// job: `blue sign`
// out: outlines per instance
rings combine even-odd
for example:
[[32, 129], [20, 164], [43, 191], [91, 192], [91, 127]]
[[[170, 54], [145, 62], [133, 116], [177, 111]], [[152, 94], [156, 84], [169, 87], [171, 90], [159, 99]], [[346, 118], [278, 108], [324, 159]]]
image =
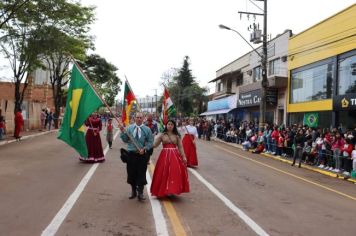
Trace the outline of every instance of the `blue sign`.
[[212, 111], [226, 109], [231, 109], [236, 108], [236, 95], [234, 95], [232, 96], [226, 97], [221, 99], [213, 100], [208, 102], [208, 111]]

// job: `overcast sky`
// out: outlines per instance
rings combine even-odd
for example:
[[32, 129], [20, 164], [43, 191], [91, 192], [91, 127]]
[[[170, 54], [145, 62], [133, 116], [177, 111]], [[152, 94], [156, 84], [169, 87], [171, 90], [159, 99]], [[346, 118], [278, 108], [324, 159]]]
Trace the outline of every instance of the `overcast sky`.
[[[223, 24], [237, 30], [248, 39], [250, 35], [246, 28], [255, 21], [251, 16], [249, 21], [245, 15], [240, 19], [239, 11], [245, 11], [262, 12], [248, 0], [111, 0], [81, 0], [83, 5], [96, 5], [96, 21], [92, 28], [91, 34], [95, 36], [95, 52], [119, 68], [118, 76], [123, 80], [126, 75], [136, 96], [141, 97], [148, 95], [154, 95], [154, 89], [158, 89], [158, 94], [162, 93], [159, 83], [163, 73], [172, 68], [180, 68], [186, 55], [190, 57], [193, 75], [202, 86], [208, 86], [208, 81], [214, 79], [216, 71], [250, 50], [249, 46], [234, 32], [219, 29], [218, 25]], [[291, 29], [294, 33], [298, 33], [355, 3], [355, 0], [268, 0], [268, 33], [273, 37], [287, 29]], [[262, 18], [258, 17], [255, 22], [262, 24]], [[263, 2], [253, 1], [257, 4], [263, 8]]]

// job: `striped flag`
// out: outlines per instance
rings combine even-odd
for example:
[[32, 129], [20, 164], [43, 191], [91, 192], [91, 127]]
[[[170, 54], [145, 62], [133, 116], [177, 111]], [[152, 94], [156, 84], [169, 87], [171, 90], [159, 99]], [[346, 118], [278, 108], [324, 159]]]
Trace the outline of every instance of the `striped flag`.
[[174, 106], [167, 89], [168, 88], [164, 87], [164, 93], [162, 109], [161, 119], [164, 125], [166, 124], [169, 118], [176, 115], [176, 111]]
[[130, 115], [132, 108], [133, 105], [136, 100], [136, 98], [130, 87], [127, 80], [126, 82], [125, 80], [124, 96], [123, 103], [122, 118], [122, 122], [126, 125], [124, 126], [128, 126], [130, 121]]

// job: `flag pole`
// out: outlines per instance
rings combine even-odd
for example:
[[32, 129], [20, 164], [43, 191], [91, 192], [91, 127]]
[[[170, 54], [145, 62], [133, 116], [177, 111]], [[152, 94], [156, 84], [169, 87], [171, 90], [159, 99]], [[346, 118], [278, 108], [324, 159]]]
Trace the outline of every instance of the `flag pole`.
[[[83, 71], [79, 64], [76, 61], [72, 55], [71, 57], [72, 59], [75, 64], [84, 78], [88, 83], [94, 91], [96, 94], [106, 107], [113, 116], [118, 123], [119, 128], [124, 127], [117, 117], [112, 111], [108, 104], [107, 104], [105, 100], [102, 99], [102, 98], [97, 91], [94, 85], [91, 81], [86, 75]], [[138, 144], [134, 138], [125, 130], [125, 133], [133, 143], [139, 151], [139, 149], [141, 149], [140, 145], [138, 145]]]

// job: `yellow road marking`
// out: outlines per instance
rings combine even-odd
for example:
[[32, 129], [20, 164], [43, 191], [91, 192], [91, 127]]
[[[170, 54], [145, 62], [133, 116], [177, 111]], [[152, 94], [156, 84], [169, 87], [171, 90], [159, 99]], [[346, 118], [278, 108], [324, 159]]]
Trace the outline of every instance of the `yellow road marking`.
[[213, 145], [216, 147], [220, 149], [230, 153], [241, 158], [245, 159], [258, 164], [269, 168], [282, 173], [293, 177], [306, 182], [335, 193], [350, 199], [356, 201], [356, 197], [351, 196], [341, 192], [325, 186], [309, 180], [293, 174], [282, 170], [264, 163], [254, 160], [250, 158], [245, 157], [239, 154], [233, 152], [229, 150], [218, 146], [219, 145]]
[[[174, 207], [172, 203], [169, 199], [168, 199], [165, 198], [160, 201], [163, 202], [163, 205], [166, 210], [168, 216], [172, 225], [173, 229], [174, 232], [176, 236], [186, 236], [186, 233], [180, 220]], [[151, 163], [149, 166], [149, 167], [151, 174], [152, 175], [153, 175], [154, 169], [154, 165]]]

